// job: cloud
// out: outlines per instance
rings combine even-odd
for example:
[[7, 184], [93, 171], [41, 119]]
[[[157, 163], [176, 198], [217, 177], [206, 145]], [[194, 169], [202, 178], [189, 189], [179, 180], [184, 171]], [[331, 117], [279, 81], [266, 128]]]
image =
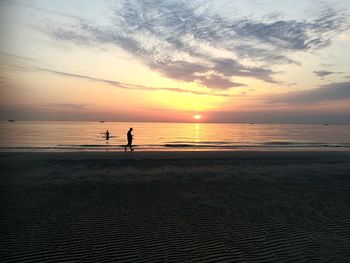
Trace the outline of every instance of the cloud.
[[244, 85], [246, 84], [236, 83], [225, 77], [220, 75], [211, 75], [209, 76], [204, 76], [198, 77], [195, 79], [203, 85], [203, 86], [210, 87], [217, 89], [226, 89], [234, 87], [246, 86]]
[[318, 103], [327, 101], [350, 100], [350, 82], [341, 82], [339, 83], [333, 83], [321, 86], [320, 88], [315, 89], [296, 92], [290, 92], [285, 94], [274, 96], [267, 101], [273, 103], [296, 104], [305, 104]]
[[197, 63], [191, 63], [184, 61], [172, 61], [167, 63], [159, 62], [150, 67], [154, 69], [173, 79], [191, 82], [192, 81], [196, 82], [206, 87], [217, 89], [223, 89], [235, 87], [245, 86], [244, 84], [235, 82], [230, 79], [228, 75], [222, 74], [218, 74], [217, 71], [209, 75], [205, 73], [211, 70], [211, 68]]
[[35, 59], [26, 57], [13, 54], [5, 52], [0, 51], [0, 58], [2, 62], [7, 61], [15, 60], [25, 62], [33, 62], [38, 61]]
[[208, 88], [221, 90], [244, 86], [243, 81], [237, 81], [236, 78], [252, 78], [271, 83], [278, 83], [275, 76], [281, 72], [273, 70], [275, 66], [282, 64], [300, 64], [292, 56], [295, 52], [319, 49], [329, 46], [335, 35], [349, 28], [349, 22], [345, 13], [331, 8], [324, 8], [317, 14], [302, 20], [292, 19], [287, 19], [285, 15], [277, 14], [265, 14], [262, 18], [252, 17], [243, 17], [236, 10], [232, 10], [232, 16], [228, 17], [207, 7], [202, 1], [169, 0], [165, 1], [155, 0], [121, 0], [112, 2], [110, 22], [99, 25], [90, 21], [74, 16], [54, 12], [33, 6], [33, 10], [42, 14], [47, 13], [44, 19], [40, 19], [40, 14], [32, 25], [36, 29], [49, 35], [55, 39], [67, 42], [74, 42], [80, 45], [112, 45], [117, 46], [132, 54], [151, 69], [156, 71], [167, 77], [181, 81], [197, 83]]
[[253, 39], [257, 39], [278, 48], [285, 50], [307, 50], [313, 48], [320, 48], [330, 45], [332, 33], [338, 32], [340, 30], [345, 30], [349, 26], [344, 26], [346, 19], [345, 14], [337, 13], [335, 10], [327, 9], [316, 19], [312, 21], [281, 20], [272, 22], [265, 23], [253, 21], [241, 21], [233, 26], [236, 34], [242, 37], [243, 36]]
[[124, 83], [116, 81], [104, 79], [92, 77], [90, 76], [71, 73], [57, 71], [49, 69], [38, 67], [34, 67], [33, 70], [45, 72], [66, 77], [76, 78], [81, 79], [92, 81], [99, 82], [117, 87], [119, 88], [131, 90], [157, 91], [166, 91], [182, 93], [191, 93], [197, 95], [202, 95], [215, 96], [226, 97], [235, 96], [230, 94], [198, 91], [178, 88], [154, 87], [151, 87], [147, 86], [139, 85]]
[[228, 77], [231, 76], [247, 77], [251, 77], [258, 78], [267, 82], [275, 83], [277, 82], [273, 80], [271, 76], [274, 72], [272, 70], [268, 69], [252, 67], [247, 67], [243, 66], [236, 61], [232, 59], [225, 59], [221, 58], [219, 59], [212, 59], [215, 65], [215, 70]]
[[[42, 29], [56, 39], [64, 41], [73, 41], [77, 43], [86, 45], [105, 44], [115, 45], [134, 55], [151, 68], [172, 79], [189, 82], [196, 82], [204, 86], [214, 89], [226, 89], [243, 85], [234, 81], [234, 77], [243, 77], [259, 79], [267, 82], [276, 83], [273, 76], [279, 72], [272, 71], [270, 65], [298, 63], [287, 56], [296, 51], [304, 51], [326, 47], [330, 44], [333, 36], [349, 27], [346, 19], [346, 15], [331, 9], [324, 10], [317, 18], [299, 21], [295, 20], [283, 20], [279, 17], [270, 17], [271, 21], [262, 21], [238, 17], [239, 14], [234, 14], [232, 19], [224, 17], [202, 7], [199, 1], [181, 1], [134, 0], [117, 2], [113, 10], [112, 21], [110, 25], [99, 26], [78, 18], [72, 18], [70, 23], [66, 25], [56, 25], [52, 23]], [[247, 66], [252, 64], [260, 66]]]
[[[46, 68], [28, 65], [23, 63], [19, 65], [12, 63], [14, 60], [7, 61], [3, 60], [5, 61], [0, 61], [0, 66], [9, 68], [13, 70], [26, 71], [39, 71], [57, 75], [66, 77], [83, 79], [85, 80], [99, 82], [120, 88], [125, 89], [132, 90], [155, 91], [165, 91], [181, 93], [189, 93], [197, 95], [202, 95], [224, 97], [234, 97], [238, 95], [212, 91], [202, 91], [186, 89], [179, 88], [163, 87], [152, 87], [148, 86], [125, 83], [101, 78], [96, 78], [91, 76], [72, 73], [58, 71]], [[197, 78], [203, 83], [212, 81], [216, 85], [244, 86], [244, 84], [236, 83], [227, 80], [227, 84], [220, 78], [217, 80], [214, 75], [210, 78], [200, 77]], [[37, 60], [25, 57], [21, 57], [10, 54], [6, 55], [11, 58], [20, 59], [20, 63], [22, 60], [35, 61]], [[1, 75], [0, 78], [0, 84], [3, 84], [5, 80]], [[175, 69], [174, 74], [178, 73]]]
[[334, 72], [325, 70], [322, 70], [318, 71], [314, 71], [313, 73], [320, 77], [322, 77], [322, 78], [329, 75], [336, 74], [341, 74], [344, 72]]

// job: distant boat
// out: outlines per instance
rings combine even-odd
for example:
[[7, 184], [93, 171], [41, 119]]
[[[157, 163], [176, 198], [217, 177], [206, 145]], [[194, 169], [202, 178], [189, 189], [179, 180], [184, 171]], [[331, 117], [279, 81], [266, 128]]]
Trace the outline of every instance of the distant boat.
[[329, 123], [324, 123], [323, 125], [327, 126], [331, 125]]
[[103, 123], [106, 121], [102, 120], [98, 122]]
[[9, 119], [8, 122], [15, 122], [15, 120], [11, 119]]

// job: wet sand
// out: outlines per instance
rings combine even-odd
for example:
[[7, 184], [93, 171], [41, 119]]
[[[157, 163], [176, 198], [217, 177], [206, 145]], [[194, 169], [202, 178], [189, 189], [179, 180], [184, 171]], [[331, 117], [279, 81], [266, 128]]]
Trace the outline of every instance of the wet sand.
[[1, 226], [0, 231], [0, 246], [2, 262], [350, 262], [350, 153], [345, 152], [133, 152], [103, 153], [0, 153]]

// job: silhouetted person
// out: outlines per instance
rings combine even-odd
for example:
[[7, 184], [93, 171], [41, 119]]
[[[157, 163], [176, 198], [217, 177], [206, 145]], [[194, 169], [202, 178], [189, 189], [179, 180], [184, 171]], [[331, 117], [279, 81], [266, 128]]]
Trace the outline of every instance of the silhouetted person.
[[106, 138], [106, 140], [109, 140], [109, 136], [110, 134], [108, 130], [107, 130], [105, 134]]
[[125, 147], [125, 151], [127, 151], [127, 147], [130, 147], [131, 151], [133, 151], [132, 144], [133, 136], [131, 132], [133, 131], [133, 127], [132, 129], [131, 127], [127, 133], [127, 139], [128, 143]]

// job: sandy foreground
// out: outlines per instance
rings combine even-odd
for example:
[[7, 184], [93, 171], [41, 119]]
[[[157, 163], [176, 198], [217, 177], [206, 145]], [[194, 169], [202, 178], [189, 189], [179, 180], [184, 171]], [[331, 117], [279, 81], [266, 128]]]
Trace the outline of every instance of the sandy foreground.
[[100, 153], [0, 153], [0, 191], [1, 195], [0, 254], [2, 262], [350, 262], [350, 152], [134, 152]]

